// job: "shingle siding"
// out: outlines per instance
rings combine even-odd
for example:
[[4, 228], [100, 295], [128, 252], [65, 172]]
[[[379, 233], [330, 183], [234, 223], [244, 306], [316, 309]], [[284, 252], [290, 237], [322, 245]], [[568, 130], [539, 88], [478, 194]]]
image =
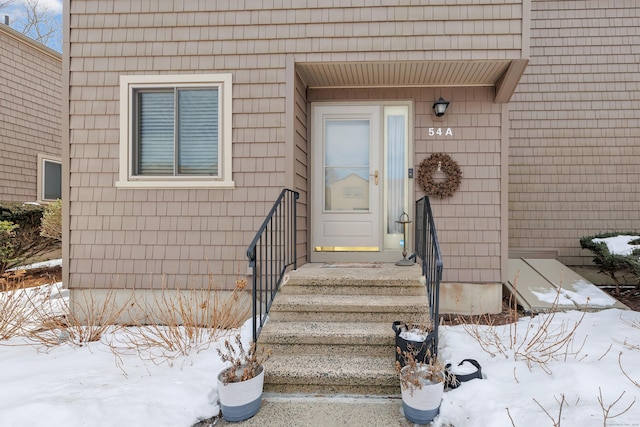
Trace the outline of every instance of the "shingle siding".
[[[295, 62], [491, 59], [521, 59], [523, 2], [504, 0], [431, 1], [428, 5], [399, 4], [395, 1], [333, 1], [330, 7], [319, 1], [215, 1], [187, 0], [182, 2], [69, 0], [70, 161], [69, 172], [70, 254], [69, 287], [156, 287], [161, 274], [169, 282], [201, 286], [210, 279], [205, 275], [210, 269], [216, 281], [228, 287], [246, 271], [246, 246], [287, 180], [286, 168], [295, 168], [293, 187], [308, 188], [308, 149], [303, 82], [297, 82], [294, 153], [286, 165], [286, 90], [287, 77], [287, 55], [295, 55]], [[227, 73], [233, 74], [233, 174], [236, 190], [170, 190], [114, 189], [118, 173], [119, 75], [129, 74]], [[302, 191], [299, 224], [300, 257], [305, 257], [308, 202], [307, 193]], [[462, 163], [474, 163], [469, 150], [479, 149], [477, 144], [456, 143]], [[488, 260], [486, 273], [464, 273], [482, 280], [496, 280], [498, 267]], [[495, 236], [491, 232], [477, 232], [473, 239], [495, 244]], [[493, 115], [492, 107], [483, 105], [490, 94], [482, 92], [482, 100], [473, 108], [488, 109], [478, 116]], [[467, 214], [494, 215], [493, 209], [469, 207]], [[498, 191], [487, 176], [486, 192]], [[419, 114], [429, 115], [427, 103]], [[500, 137], [490, 134], [482, 137], [492, 139]], [[490, 167], [481, 174], [492, 174]], [[474, 121], [464, 126], [479, 126]]]
[[558, 252], [560, 260], [572, 265], [590, 264], [592, 256], [580, 250], [579, 239], [584, 236], [606, 231], [638, 230], [640, 167], [640, 115], [640, 6], [634, 1], [536, 1], [532, 1], [531, 61], [510, 105], [511, 130], [510, 134], [509, 241], [511, 248], [521, 250], [549, 250]]

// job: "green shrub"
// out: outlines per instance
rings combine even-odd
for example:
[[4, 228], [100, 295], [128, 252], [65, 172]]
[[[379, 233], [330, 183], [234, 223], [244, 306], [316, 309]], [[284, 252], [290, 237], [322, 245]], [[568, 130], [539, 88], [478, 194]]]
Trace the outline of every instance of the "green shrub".
[[13, 255], [13, 241], [14, 241], [16, 232], [15, 231], [19, 226], [9, 221], [0, 221], [0, 260], [5, 260], [9, 261], [11, 256]]
[[36, 204], [25, 204], [17, 202], [0, 202], [0, 221], [4, 223], [2, 235], [2, 253], [0, 253], [0, 274], [4, 273], [7, 269], [18, 266], [29, 260], [58, 248], [61, 244], [58, 240], [47, 237], [40, 236], [40, 229], [44, 206]]
[[[637, 279], [638, 286], [640, 283], [640, 249], [636, 249], [629, 255], [611, 254], [605, 242], [594, 243], [593, 239], [601, 239], [623, 235], [636, 236], [640, 236], [638, 232], [631, 231], [629, 232], [609, 232], [591, 236], [586, 236], [580, 239], [580, 244], [582, 249], [588, 249], [594, 254], [593, 261], [599, 268], [601, 272], [608, 274], [614, 281], [616, 285], [616, 294], [619, 295], [620, 291], [620, 283], [615, 273], [629, 273]], [[629, 244], [636, 244], [639, 239], [635, 239]]]
[[62, 239], [62, 204], [60, 199], [56, 200], [56, 201], [45, 206], [42, 218], [40, 235], [46, 237], [52, 238], [61, 241]]

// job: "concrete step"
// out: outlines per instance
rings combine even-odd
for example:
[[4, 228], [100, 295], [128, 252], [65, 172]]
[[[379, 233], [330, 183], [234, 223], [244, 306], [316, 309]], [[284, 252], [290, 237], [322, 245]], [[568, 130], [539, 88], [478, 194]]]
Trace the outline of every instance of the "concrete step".
[[419, 266], [401, 267], [390, 264], [373, 263], [369, 264], [346, 264], [335, 263], [331, 264], [318, 264], [311, 263], [303, 265], [296, 270], [287, 273], [286, 285], [323, 286], [353, 286], [362, 287], [369, 286], [373, 287], [388, 286], [396, 288], [421, 286], [421, 270]]
[[260, 344], [273, 350], [273, 354], [300, 355], [304, 354], [313, 355], [334, 355], [339, 354], [347, 356], [386, 356], [393, 353], [395, 342], [395, 335], [391, 327], [391, 323], [352, 323], [330, 322], [275, 322], [271, 321], [264, 326], [260, 335]]
[[406, 296], [336, 295], [300, 295], [278, 294], [274, 301], [270, 311], [270, 320], [275, 321], [302, 322], [306, 321], [325, 322], [358, 322], [391, 323], [396, 320], [401, 320], [415, 322], [428, 322], [428, 298], [424, 296]]
[[388, 356], [353, 356], [331, 355], [273, 355], [265, 364], [265, 392], [290, 393], [341, 394], [358, 394], [396, 396], [400, 393], [399, 380], [395, 371], [395, 359], [393, 353]]
[[[351, 395], [326, 396], [270, 393], [263, 393], [262, 404], [258, 413], [253, 417], [238, 424], [244, 427], [283, 427], [287, 426], [360, 427], [382, 426], [387, 427], [415, 427], [405, 418], [402, 407], [402, 401], [400, 397]], [[238, 423], [229, 422], [219, 418], [214, 425], [218, 427], [237, 426]], [[210, 426], [203, 423], [202, 427]]]
[[418, 280], [411, 283], [404, 282], [400, 283], [386, 280], [384, 281], [378, 281], [374, 283], [362, 281], [352, 281], [346, 284], [328, 283], [317, 281], [308, 283], [298, 282], [289, 282], [281, 287], [280, 292], [284, 294], [306, 295], [315, 294], [352, 295], [392, 295], [419, 296], [427, 294], [426, 287]]

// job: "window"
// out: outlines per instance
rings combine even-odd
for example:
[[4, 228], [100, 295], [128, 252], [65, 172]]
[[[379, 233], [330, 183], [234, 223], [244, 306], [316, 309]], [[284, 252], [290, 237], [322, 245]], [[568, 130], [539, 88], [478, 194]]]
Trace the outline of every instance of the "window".
[[37, 196], [40, 201], [53, 201], [62, 198], [61, 189], [62, 187], [61, 182], [62, 170], [61, 159], [57, 158], [54, 158], [39, 154], [38, 157], [38, 177]]
[[217, 75], [129, 76], [121, 76], [121, 118], [120, 169], [118, 187], [146, 187], [150, 188], [193, 187], [216, 187], [233, 188], [231, 165], [231, 74]]

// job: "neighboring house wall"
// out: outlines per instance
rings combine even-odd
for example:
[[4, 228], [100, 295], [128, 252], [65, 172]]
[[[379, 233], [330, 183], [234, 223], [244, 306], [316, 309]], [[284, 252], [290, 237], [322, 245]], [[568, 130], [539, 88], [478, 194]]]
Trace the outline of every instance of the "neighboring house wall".
[[[283, 186], [302, 190], [298, 237], [304, 237], [308, 226], [309, 153], [307, 87], [312, 74], [320, 78], [324, 64], [402, 61], [410, 68], [410, 61], [442, 61], [492, 63], [506, 67], [510, 60], [523, 60], [526, 0], [459, 1], [454, 6], [445, 0], [428, 5], [398, 5], [380, 1], [362, 7], [349, 0], [335, 1], [325, 7], [323, 2], [301, 1], [286, 7], [263, 1], [223, 2], [192, 0], [176, 2], [66, 0], [66, 48], [69, 53], [69, 167], [65, 172], [69, 178], [67, 271], [65, 281], [70, 288], [132, 288], [160, 289], [164, 285], [205, 286], [211, 272], [217, 285], [232, 286], [236, 277], [246, 273], [245, 249]], [[132, 188], [120, 185], [121, 121], [120, 77], [124, 75], [176, 75], [211, 73], [233, 75], [233, 188]], [[502, 105], [492, 103], [493, 88], [443, 90], [462, 101], [451, 109], [466, 115], [457, 119], [461, 139], [450, 146], [444, 141], [433, 141], [433, 148], [424, 143], [424, 129], [416, 133], [417, 162], [434, 150], [453, 151], [461, 164], [474, 166], [466, 173], [465, 189], [452, 201], [442, 201], [436, 209], [443, 228], [443, 245], [453, 250], [455, 262], [447, 265], [445, 280], [500, 281], [506, 239], [500, 236], [500, 221], [506, 221], [506, 207], [501, 197], [501, 131], [504, 117]], [[414, 113], [417, 122], [431, 115], [431, 105], [441, 91], [421, 89]], [[413, 100], [416, 89], [391, 90], [383, 95]], [[391, 73], [375, 84], [402, 86]], [[303, 238], [299, 244], [299, 256], [305, 260], [308, 243]], [[444, 75], [440, 85], [446, 85], [454, 76]], [[337, 99], [349, 99], [349, 92], [342, 90]], [[362, 99], [371, 99], [368, 93], [355, 93]]]
[[0, 201], [12, 201], [31, 202], [43, 200], [42, 185], [43, 161], [53, 161], [57, 167], [61, 161], [61, 144], [62, 122], [61, 108], [62, 98], [62, 58], [60, 54], [0, 23]]
[[511, 252], [547, 253], [570, 265], [591, 264], [591, 254], [580, 249], [579, 238], [600, 232], [638, 230], [640, 226], [640, 54], [640, 5], [635, 1], [533, 1], [532, 3], [531, 61], [510, 104], [509, 239]]

